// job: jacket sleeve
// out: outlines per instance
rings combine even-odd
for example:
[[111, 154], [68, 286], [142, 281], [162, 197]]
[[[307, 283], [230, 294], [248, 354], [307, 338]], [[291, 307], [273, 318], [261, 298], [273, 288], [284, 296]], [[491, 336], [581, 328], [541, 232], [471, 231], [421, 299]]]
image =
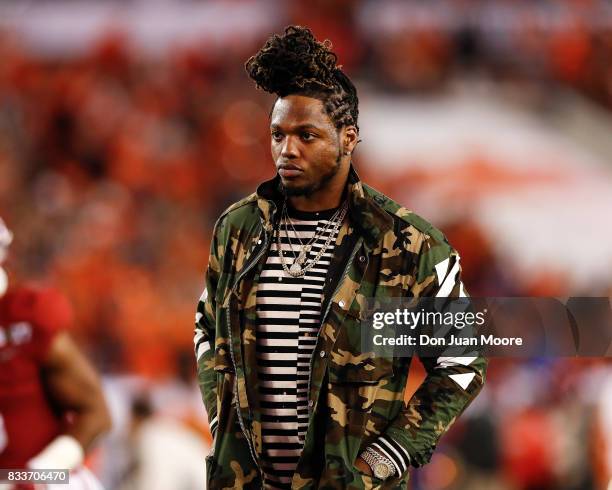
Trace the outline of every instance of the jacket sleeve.
[[[444, 434], [480, 391], [485, 381], [486, 367], [487, 363], [486, 359], [475, 354], [474, 356], [456, 357], [425, 357], [421, 358], [427, 374], [425, 379], [418, 389], [384, 433], [371, 446], [391, 460], [399, 474], [405, 473], [409, 464], [419, 467], [429, 462], [440, 437]], [[442, 236], [435, 239], [426, 235], [419, 257], [417, 278], [411, 290], [414, 297], [438, 297], [455, 298], [468, 296], [461, 281], [460, 257]]]
[[205, 281], [205, 287], [197, 305], [197, 309], [195, 317], [195, 329], [194, 342], [199, 386], [207, 414], [211, 433], [215, 436], [217, 425], [217, 416], [216, 373], [214, 369], [214, 361], [216, 326], [216, 311], [217, 307], [215, 299], [220, 272], [219, 249], [217, 235], [217, 226], [215, 226]]

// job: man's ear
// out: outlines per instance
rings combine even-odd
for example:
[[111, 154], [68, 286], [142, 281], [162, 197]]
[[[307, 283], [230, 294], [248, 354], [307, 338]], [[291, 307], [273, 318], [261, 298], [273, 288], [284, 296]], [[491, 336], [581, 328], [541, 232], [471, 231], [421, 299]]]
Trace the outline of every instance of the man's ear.
[[355, 126], [349, 125], [351, 126], [345, 126], [342, 131], [343, 131], [342, 139], [343, 143], [343, 153], [346, 155], [352, 154], [353, 151], [358, 142], [358, 132]]

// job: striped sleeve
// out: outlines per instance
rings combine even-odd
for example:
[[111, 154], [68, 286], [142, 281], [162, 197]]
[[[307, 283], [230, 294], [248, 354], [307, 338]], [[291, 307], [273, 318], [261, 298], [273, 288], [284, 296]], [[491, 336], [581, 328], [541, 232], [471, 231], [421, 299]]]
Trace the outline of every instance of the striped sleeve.
[[214, 437], [217, 426], [217, 412], [216, 373], [214, 369], [214, 361], [216, 330], [216, 314], [217, 306], [215, 300], [216, 290], [220, 273], [219, 259], [218, 254], [219, 248], [217, 239], [219, 222], [215, 226], [205, 281], [205, 287], [198, 301], [195, 317], [194, 347], [197, 366], [198, 382], [208, 418], [211, 432]]
[[208, 299], [208, 289], [205, 288], [198, 303], [195, 319], [194, 347], [198, 372], [199, 385], [209, 421], [209, 426], [211, 433], [214, 439], [217, 426], [216, 399], [216, 375], [212, 367], [212, 361], [214, 354], [214, 349], [211, 349], [211, 341], [213, 341], [214, 330], [211, 325], [212, 315], [206, 312]]
[[205, 288], [199, 300], [195, 317], [195, 326], [196, 324], [194, 339], [194, 343], [196, 359], [198, 361], [211, 349], [210, 338], [204, 323], [205, 307], [208, 296], [208, 290]]

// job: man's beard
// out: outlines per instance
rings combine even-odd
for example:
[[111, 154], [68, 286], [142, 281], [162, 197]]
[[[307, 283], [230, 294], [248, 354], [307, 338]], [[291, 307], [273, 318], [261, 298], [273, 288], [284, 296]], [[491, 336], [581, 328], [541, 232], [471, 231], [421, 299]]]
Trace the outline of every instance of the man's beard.
[[325, 187], [330, 180], [337, 174], [340, 169], [341, 159], [342, 153], [339, 151], [334, 167], [328, 172], [320, 177], [318, 181], [312, 184], [300, 187], [287, 187], [281, 183], [281, 187], [286, 197], [307, 197], [320, 190]]

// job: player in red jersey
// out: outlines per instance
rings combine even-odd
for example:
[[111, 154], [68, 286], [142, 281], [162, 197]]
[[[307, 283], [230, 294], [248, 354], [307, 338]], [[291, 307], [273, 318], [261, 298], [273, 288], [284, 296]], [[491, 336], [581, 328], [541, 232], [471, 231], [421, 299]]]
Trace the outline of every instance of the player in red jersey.
[[[96, 372], [75, 344], [66, 330], [72, 320], [71, 307], [65, 297], [53, 289], [29, 287], [8, 288], [7, 275], [1, 267], [13, 236], [0, 218], [0, 469], [80, 469], [86, 451], [98, 436], [110, 428], [110, 417]], [[71, 489], [74, 481], [71, 474]]]

